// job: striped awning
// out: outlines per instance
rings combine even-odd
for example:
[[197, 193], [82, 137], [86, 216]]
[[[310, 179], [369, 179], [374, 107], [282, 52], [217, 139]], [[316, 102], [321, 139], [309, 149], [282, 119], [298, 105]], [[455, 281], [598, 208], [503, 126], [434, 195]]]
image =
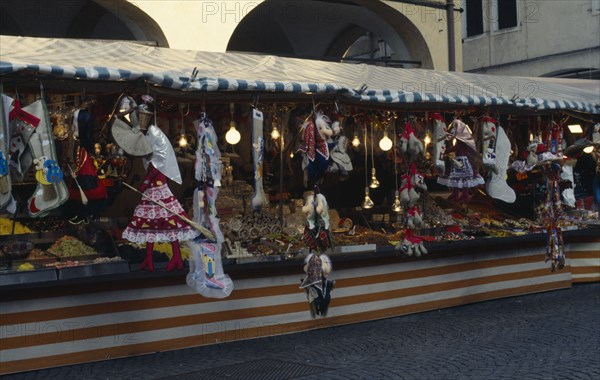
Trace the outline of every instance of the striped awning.
[[570, 110], [596, 114], [600, 113], [600, 92], [546, 81], [536, 78], [513, 77], [419, 69], [388, 68], [362, 64], [335, 63], [255, 54], [205, 52], [152, 47], [133, 42], [59, 39], [0, 36], [0, 75], [5, 76], [24, 70], [60, 78], [90, 80], [127, 81], [143, 80], [150, 84], [174, 90], [193, 92], [241, 91], [306, 94], [337, 94], [365, 103], [458, 105], [465, 106], [504, 106], [538, 110]]

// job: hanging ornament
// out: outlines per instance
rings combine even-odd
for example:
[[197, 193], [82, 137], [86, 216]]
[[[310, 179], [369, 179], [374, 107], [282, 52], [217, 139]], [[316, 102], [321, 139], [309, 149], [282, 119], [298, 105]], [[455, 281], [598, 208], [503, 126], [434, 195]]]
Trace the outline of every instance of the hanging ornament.
[[382, 139], [379, 142], [379, 146], [382, 151], [388, 151], [392, 148], [393, 144], [392, 140], [388, 137], [388, 135], [387, 130], [384, 130], [384, 134]]
[[241, 139], [241, 135], [240, 133], [236, 128], [236, 123], [234, 119], [234, 103], [230, 103], [230, 128], [228, 132], [226, 133], [225, 138], [228, 143], [232, 145], [238, 144]]
[[396, 212], [397, 213], [402, 213], [403, 210], [400, 199], [400, 194], [398, 190], [396, 190], [395, 193], [395, 197], [394, 201], [392, 205], [392, 211]]
[[365, 187], [365, 197], [362, 204], [362, 208], [366, 209], [370, 209], [374, 207], [374, 203], [371, 199], [369, 195], [369, 187]]
[[373, 147], [374, 143], [373, 132], [373, 124], [371, 124], [371, 159], [372, 163], [371, 178], [371, 184], [368, 186], [372, 188], [377, 188], [381, 185], [380, 184], [376, 177], [376, 170], [374, 164], [374, 156], [373, 152], [374, 148]]

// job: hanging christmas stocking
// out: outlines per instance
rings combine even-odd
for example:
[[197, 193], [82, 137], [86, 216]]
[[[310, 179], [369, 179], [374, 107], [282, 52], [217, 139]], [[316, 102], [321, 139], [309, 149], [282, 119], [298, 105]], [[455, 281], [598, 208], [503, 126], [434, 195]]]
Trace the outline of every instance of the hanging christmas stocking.
[[258, 110], [254, 109], [252, 110], [253, 120], [252, 138], [254, 173], [254, 178], [255, 192], [251, 202], [252, 209], [258, 213], [267, 202], [263, 187], [263, 170], [264, 148], [263, 125], [263, 119], [264, 121], [263, 113]]
[[497, 172], [491, 172], [490, 178], [486, 184], [486, 192], [493, 198], [498, 199], [508, 203], [514, 203], [516, 199], [516, 195], [513, 189], [506, 182], [507, 171], [511, 146], [510, 141], [504, 130], [501, 126], [497, 126], [497, 132], [495, 156]]
[[0, 210], [6, 208], [8, 212], [13, 213], [16, 211], [16, 204], [12, 195], [12, 187], [10, 175], [9, 164], [9, 120], [8, 115], [13, 102], [13, 99], [2, 94], [2, 89], [0, 85], [0, 92], [1, 96], [0, 103]]
[[208, 228], [215, 234], [216, 242], [212, 242], [201, 238], [186, 242], [191, 250], [190, 271], [186, 278], [188, 286], [192, 288], [205, 297], [222, 298], [228, 297], [233, 289], [233, 283], [229, 276], [224, 273], [221, 259], [222, 245], [224, 238], [219, 226], [219, 220], [217, 216], [216, 201], [220, 184], [221, 174], [221, 157], [217, 143], [217, 137], [211, 122], [203, 112], [200, 120], [194, 122], [198, 137], [198, 147], [196, 151], [195, 176], [199, 183], [198, 188], [194, 191], [193, 210], [193, 220]]
[[32, 153], [28, 144], [32, 136], [40, 122], [40, 118], [27, 111], [31, 106], [21, 108], [20, 103], [17, 99], [13, 104], [13, 107], [9, 114], [10, 132], [10, 143], [9, 147], [10, 163], [15, 178], [22, 179], [31, 166], [33, 161]]
[[60, 206], [68, 199], [69, 195], [67, 187], [62, 177], [62, 172], [56, 163], [57, 156], [45, 102], [41, 99], [22, 109], [32, 115], [39, 118], [40, 122], [36, 128], [35, 133], [31, 135], [28, 145], [34, 159], [37, 160], [36, 169], [41, 167], [41, 170], [36, 170], [37, 187], [33, 194], [28, 201], [28, 212], [31, 217], [41, 217], [46, 215], [50, 211]]

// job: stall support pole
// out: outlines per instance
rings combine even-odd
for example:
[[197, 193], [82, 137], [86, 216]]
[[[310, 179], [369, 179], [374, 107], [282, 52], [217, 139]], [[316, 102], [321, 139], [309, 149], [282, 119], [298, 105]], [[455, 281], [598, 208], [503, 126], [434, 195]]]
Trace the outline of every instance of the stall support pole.
[[446, 3], [447, 25], [448, 41], [448, 71], [456, 71], [455, 45], [455, 33], [454, 0], [447, 0]]
[[[279, 220], [282, 230], [284, 226], [283, 219], [283, 209], [284, 205], [283, 192], [283, 187], [284, 159], [283, 154], [284, 156], [284, 137], [285, 127], [283, 122], [281, 122], [280, 145], [280, 168], [279, 175], [280, 173], [279, 186]], [[279, 119], [282, 120], [282, 118]]]

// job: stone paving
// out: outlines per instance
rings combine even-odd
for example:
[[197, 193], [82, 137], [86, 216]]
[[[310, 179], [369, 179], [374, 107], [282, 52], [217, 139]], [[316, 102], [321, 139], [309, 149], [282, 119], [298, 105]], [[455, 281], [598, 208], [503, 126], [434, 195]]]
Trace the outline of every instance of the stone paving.
[[202, 347], [10, 375], [2, 379], [83, 379], [106, 380], [129, 379], [185, 380], [198, 379], [292, 379], [314, 380], [345, 379], [600, 379], [600, 283], [577, 285], [569, 289], [508, 298], [429, 312], [314, 331]]

